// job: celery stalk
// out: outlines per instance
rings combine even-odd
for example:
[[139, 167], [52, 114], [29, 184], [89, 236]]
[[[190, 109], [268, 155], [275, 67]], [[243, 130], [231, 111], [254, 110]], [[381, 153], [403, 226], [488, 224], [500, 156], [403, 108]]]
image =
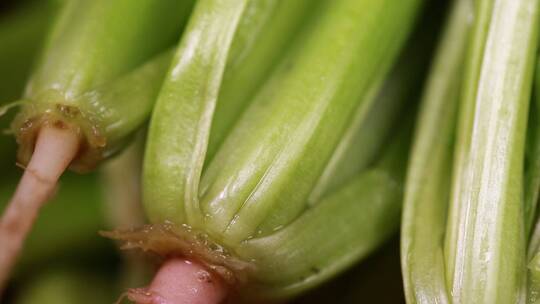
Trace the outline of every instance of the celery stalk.
[[525, 203], [526, 231], [527, 235], [532, 234], [529, 246], [529, 257], [532, 258], [531, 254], [537, 250], [540, 244], [540, 227], [538, 224], [534, 228], [534, 223], [537, 218], [538, 213], [537, 209], [538, 199], [540, 191], [540, 156], [540, 123], [540, 73], [540, 61], [538, 61], [536, 67], [536, 78], [534, 92], [534, 98], [530, 106], [530, 110], [528, 126], [525, 172]]
[[202, 209], [204, 214], [208, 214], [206, 229], [221, 241], [232, 246], [248, 238], [268, 235], [291, 222], [308, 207], [308, 198], [350, 123], [357, 109], [373, 100], [373, 92], [378, 90], [392, 63], [388, 58], [396, 58], [397, 52], [410, 28], [418, 2], [414, 1], [404, 3], [390, 9], [385, 3], [338, 1], [326, 4], [322, 15], [298, 41], [300, 47], [293, 50], [261, 90], [251, 106], [230, 134], [203, 176], [201, 182]]
[[[397, 224], [401, 190], [392, 173], [402, 170], [399, 159], [405, 157], [404, 147], [391, 149], [393, 157], [380, 163], [381, 167], [354, 175], [349, 184], [338, 187], [341, 191], [324, 195], [310, 208], [309, 197], [360, 108], [371, 110], [374, 99], [412, 28], [422, 0], [395, 1], [341, 0], [323, 2], [317, 18], [312, 19], [297, 36], [294, 44], [260, 88], [206, 166], [213, 121], [227, 68], [228, 60], [236, 56], [232, 44], [250, 7], [255, 2], [212, 0], [198, 2], [165, 82], [152, 117], [144, 166], [144, 201], [151, 223], [172, 225], [197, 239], [210, 240], [219, 245], [206, 248], [211, 252], [198, 258], [204, 259], [220, 248], [229, 253], [232, 260], [238, 258], [254, 264], [254, 272], [236, 273], [240, 277], [247, 275], [247, 284], [254, 283], [260, 297], [288, 297], [320, 283], [369, 252], [394, 230]], [[152, 244], [152, 229], [143, 231], [142, 246]], [[302, 262], [306, 255], [293, 254], [310, 248], [311, 257]], [[191, 258], [200, 246], [196, 249], [184, 248]], [[376, 223], [364, 221], [363, 210], [369, 210], [367, 217]], [[319, 267], [315, 276], [310, 266]], [[323, 225], [333, 219], [333, 225]], [[157, 244], [166, 245], [157, 238]]]
[[[169, 75], [156, 106], [154, 117], [161, 117], [152, 120], [146, 157], [144, 194], [148, 215], [155, 221], [173, 218], [179, 220], [184, 217], [184, 210], [176, 201], [178, 197], [183, 197], [186, 190], [184, 180], [189, 178], [194, 181], [199, 178], [188, 174], [197, 175], [203, 164], [211, 159], [233, 125], [250, 102], [250, 98], [267, 77], [275, 63], [289, 47], [287, 46], [306, 19], [306, 12], [315, 2], [306, 0], [265, 0], [249, 2], [239, 20], [227, 19], [227, 17], [214, 18], [212, 24], [208, 24], [205, 10], [212, 5], [218, 6], [220, 1], [203, 1], [198, 4], [186, 33], [187, 36], [193, 35], [200, 36], [199, 32], [204, 31], [206, 39], [212, 42], [214, 47], [220, 49], [220, 61], [216, 61], [216, 66], [209, 66], [208, 61], [219, 59], [211, 57], [209, 45], [203, 45], [203, 41], [185, 38], [179, 47], [172, 69], [179, 75]], [[222, 33], [211, 28], [226, 28], [225, 24], [236, 22], [233, 30], [234, 35], [229, 42], [231, 50], [225, 53], [224, 43], [218, 38]], [[190, 155], [195, 147], [195, 139], [188, 144], [183, 141], [188, 138], [195, 138], [203, 157], [190, 161]], [[190, 48], [197, 48], [195, 55], [200, 57], [184, 67], [185, 57], [191, 54]], [[194, 113], [194, 99], [201, 99], [199, 111], [195, 117]], [[205, 85], [213, 77], [218, 77], [223, 80], [219, 84]], [[173, 164], [167, 156], [173, 154], [176, 159]], [[183, 181], [174, 184], [167, 182], [169, 180]], [[185, 80], [196, 76], [199, 81]], [[190, 172], [186, 165], [198, 170]], [[201, 128], [192, 128], [199, 123]], [[197, 164], [188, 164], [192, 161], [197, 161]]]
[[[153, 103], [153, 99], [141, 104], [134, 100], [129, 107], [110, 99], [101, 100], [97, 111], [91, 111], [93, 99], [79, 98], [84, 94], [119, 78], [174, 44], [180, 35], [191, 1], [166, 0], [162, 1], [136, 0], [119, 0], [115, 1], [101, 0], [90, 1], [80, 0], [72, 0], [65, 3], [50, 33], [44, 50], [26, 88], [22, 110], [11, 125], [20, 146], [19, 161], [24, 164], [28, 162], [33, 150], [37, 134], [42, 126], [60, 121], [80, 131], [84, 147], [74, 161], [72, 167], [81, 171], [90, 169], [100, 161], [108, 156], [120, 145], [117, 138], [109, 138], [107, 131], [119, 121], [109, 122], [102, 114], [112, 112], [121, 112], [122, 117], [128, 118], [148, 115], [148, 109]], [[131, 134], [140, 124], [124, 124], [122, 134]]]
[[446, 290], [444, 270], [443, 244], [448, 203], [453, 141], [462, 69], [470, 25], [469, 21], [472, 10], [472, 1], [460, 0], [455, 3], [440, 42], [422, 100], [422, 106], [418, 120], [416, 133], [408, 171], [404, 202], [404, 209], [401, 236], [402, 265], [404, 285], [407, 303], [449, 303], [449, 296]]
[[247, 107], [255, 94], [265, 80], [293, 43], [293, 39], [304, 26], [310, 18], [316, 17], [321, 0], [290, 0], [286, 1], [270, 0], [259, 0], [250, 2], [245, 14], [241, 19], [234, 37], [224, 73], [210, 134], [206, 163], [210, 162], [239, 117]]
[[530, 148], [528, 156], [529, 160], [528, 164], [529, 166], [526, 177], [528, 182], [525, 189], [526, 193], [525, 200], [525, 204], [527, 220], [532, 224], [532, 220], [537, 220], [529, 242], [528, 251], [528, 298], [527, 303], [540, 303], [540, 256], [539, 252], [540, 246], [540, 222], [537, 216], [536, 207], [538, 198], [539, 184], [538, 178], [540, 161], [538, 156], [540, 152], [540, 132], [538, 122], [538, 113], [540, 98], [539, 92], [540, 84], [540, 60], [536, 67], [536, 78], [534, 91], [535, 95], [531, 105], [531, 112], [530, 117], [532, 118], [529, 124], [529, 135], [528, 140], [531, 140]]
[[522, 198], [523, 192], [523, 178], [524, 146], [528, 106], [537, 42], [539, 1], [502, 1], [483, 0], [475, 3], [475, 17], [467, 60], [459, 112], [458, 127], [450, 200], [450, 210], [445, 241], [445, 256], [447, 284], [453, 302], [466, 303], [518, 303], [524, 301], [525, 233]]
[[247, 296], [277, 299], [290, 297], [315, 286], [329, 279], [356, 261], [366, 256], [390, 237], [398, 227], [401, 208], [402, 180], [408, 149], [407, 133], [402, 131], [398, 134], [378, 164], [360, 173], [336, 191], [330, 194], [304, 213], [291, 224], [271, 235], [242, 242], [235, 250], [237, 255], [257, 261], [257, 272], [246, 292]]
[[[245, 0], [232, 2], [213, 0], [204, 0], [197, 3], [183, 38], [175, 55], [171, 69], [164, 84], [156, 105], [150, 127], [144, 166], [144, 202], [151, 221], [161, 222], [172, 218], [176, 222], [186, 221], [197, 228], [203, 217], [198, 206], [198, 182], [204, 163], [204, 158], [210, 130], [212, 115], [215, 108], [224, 71], [226, 66], [229, 49], [243, 13], [249, 1]], [[186, 206], [178, 205], [178, 200], [182, 200]]]
[[540, 255], [536, 254], [528, 264], [529, 275], [528, 280], [528, 284], [527, 303], [531, 304], [535, 304], [540, 303]]

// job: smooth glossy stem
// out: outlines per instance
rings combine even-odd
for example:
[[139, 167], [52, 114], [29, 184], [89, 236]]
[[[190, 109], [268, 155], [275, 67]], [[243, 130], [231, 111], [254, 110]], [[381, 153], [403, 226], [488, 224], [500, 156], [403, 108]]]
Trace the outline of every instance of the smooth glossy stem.
[[225, 298], [227, 294], [227, 287], [218, 276], [210, 272], [203, 266], [195, 262], [179, 258], [174, 258], [168, 260], [161, 266], [149, 287], [140, 289], [132, 289], [127, 292], [128, 299], [139, 304], [217, 304], [222, 302]]
[[79, 136], [70, 129], [47, 126], [40, 131], [32, 158], [27, 167], [13, 197], [7, 206], [0, 220], [0, 291], [2, 290], [9, 276], [11, 270], [40, 209], [54, 192], [58, 179], [76, 155], [79, 147]]

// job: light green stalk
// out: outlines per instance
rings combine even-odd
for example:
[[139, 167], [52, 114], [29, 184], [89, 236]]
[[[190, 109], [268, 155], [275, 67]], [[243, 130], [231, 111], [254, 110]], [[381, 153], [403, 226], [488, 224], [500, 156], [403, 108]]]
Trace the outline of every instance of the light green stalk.
[[412, 22], [417, 2], [408, 0], [398, 7], [389, 9], [384, 2], [374, 3], [361, 1], [337, 1], [324, 7], [325, 12], [298, 42], [301, 47], [292, 52], [257, 96], [252, 106], [241, 119], [202, 177], [201, 188], [203, 213], [209, 215], [206, 220], [206, 229], [226, 244], [233, 245], [251, 237], [267, 235], [291, 222], [306, 209], [309, 197], [358, 109], [373, 101], [373, 95], [379, 88], [391, 65], [390, 58], [395, 58]]
[[241, 243], [234, 251], [240, 256], [253, 261], [257, 264], [256, 273], [246, 290], [246, 296], [276, 299], [290, 297], [324, 282], [360, 259], [365, 257], [390, 237], [398, 228], [401, 208], [402, 182], [409, 147], [408, 142], [408, 128], [400, 123], [402, 130], [397, 132], [382, 158], [372, 167], [361, 172], [334, 192], [326, 196], [315, 206], [309, 209], [291, 224], [269, 236], [252, 239]]
[[[144, 200], [150, 219], [155, 222], [171, 220], [177, 223], [186, 222], [198, 228], [203, 218], [198, 205], [198, 186], [208, 142], [213, 113], [215, 109], [231, 43], [245, 9], [249, 0], [235, 1], [204, 0], [197, 3], [166, 80], [156, 105], [150, 127], [145, 159], [144, 176]], [[178, 202], [183, 201], [185, 208]]]
[[534, 92], [534, 97], [530, 106], [530, 110], [527, 134], [527, 143], [525, 173], [525, 200], [526, 232], [531, 235], [529, 246], [529, 258], [532, 258], [540, 246], [540, 226], [537, 220], [538, 211], [537, 210], [538, 199], [540, 191], [540, 102], [540, 60], [536, 65], [536, 78]]
[[519, 303], [524, 301], [525, 274], [525, 241], [523, 201], [523, 176], [524, 146], [528, 108], [537, 41], [539, 3], [535, 0], [482, 0], [476, 2], [476, 12], [467, 62], [460, 107], [449, 215], [445, 243], [446, 274], [448, 287], [454, 303]]
[[537, 216], [536, 207], [538, 198], [539, 182], [540, 150], [540, 126], [539, 121], [540, 97], [539, 93], [540, 85], [540, 60], [536, 65], [535, 97], [531, 103], [531, 120], [529, 123], [529, 135], [528, 140], [530, 140], [528, 159], [530, 160], [527, 164], [530, 166], [527, 172], [526, 179], [528, 181], [526, 184], [525, 208], [530, 213], [524, 213], [532, 225], [532, 220], [536, 220], [536, 224], [529, 242], [527, 259], [528, 263], [528, 296], [527, 303], [540, 303], [540, 256], [539, 252], [540, 244], [540, 223]]
[[527, 302], [529, 304], [536, 304], [540, 303], [540, 255], [536, 253], [530, 261], [528, 265], [528, 275], [529, 273], [528, 282], [528, 290], [527, 297], [528, 295]]
[[[155, 98], [132, 98], [138, 95], [130, 95], [131, 103], [127, 97], [120, 101], [121, 95], [97, 100], [83, 95], [104, 86], [126, 74], [175, 43], [179, 37], [186, 16], [189, 11], [191, 1], [165, 0], [161, 1], [145, 0], [97, 0], [93, 1], [79, 0], [73, 0], [66, 2], [52, 30], [41, 58], [26, 88], [22, 110], [14, 122], [12, 127], [20, 144], [19, 161], [26, 164], [32, 152], [36, 133], [43, 124], [51, 124], [60, 121], [80, 132], [85, 140], [80, 154], [73, 163], [73, 168], [83, 171], [89, 169], [118, 148], [120, 140], [113, 136], [131, 134], [140, 124], [141, 118], [147, 116]], [[114, 90], [108, 94], [120, 94]], [[115, 129], [115, 133], [111, 135], [111, 129]], [[125, 87], [121, 93], [126, 93]]]
[[408, 111], [408, 107], [416, 108], [408, 100], [415, 99], [425, 73], [424, 67], [427, 65], [437, 27], [434, 23], [431, 16], [427, 16], [422, 21], [417, 23], [415, 33], [408, 39], [407, 44], [401, 52], [387, 78], [381, 86], [377, 83], [373, 83], [372, 90], [365, 98], [357, 109], [327, 164], [308, 198], [308, 203], [311, 207], [321, 200], [324, 196], [337, 190], [344, 184], [356, 177], [358, 173], [373, 165], [383, 152], [396, 121]]
[[252, 99], [254, 95], [283, 56], [293, 43], [293, 38], [304, 25], [307, 19], [313, 18], [320, 6], [320, 0], [259, 0], [250, 2], [239, 24], [232, 43], [223, 77], [223, 81], [220, 88], [209, 139], [206, 163], [211, 160], [229, 132]]
[[[138, 67], [109, 83], [88, 91], [75, 99], [83, 113], [90, 113], [95, 120], [91, 122], [102, 126], [101, 137], [106, 140], [106, 146], [98, 157], [105, 158], [118, 151], [127, 141], [131, 139], [134, 132], [146, 122], [150, 115], [164, 79], [167, 73], [173, 54], [172, 50], [168, 50], [157, 55]], [[83, 169], [92, 164], [83, 164]]]
[[[288, 49], [288, 44], [306, 19], [306, 11], [316, 3], [310, 0], [263, 0], [232, 4], [222, 1], [202, 1], [198, 4], [173, 62], [172, 67], [156, 106], [150, 130], [145, 162], [144, 199], [149, 217], [155, 222], [170, 220], [176, 222], [184, 222], [187, 212], [179, 201], [184, 198], [192, 204], [197, 204], [198, 189], [186, 187], [197, 187], [203, 164], [214, 155], [229, 130], [250, 102], [251, 97], [268, 75], [283, 52]], [[201, 217], [197, 209], [190, 207], [190, 224], [196, 227]], [[207, 9], [215, 6], [221, 8], [210, 16]]]
[[466, 0], [457, 0], [454, 5], [439, 45], [422, 100], [422, 106], [416, 128], [417, 128], [407, 176], [401, 234], [402, 272], [407, 303], [449, 303], [449, 296], [446, 289], [444, 269], [443, 243], [444, 239], [451, 177], [452, 150], [455, 133], [455, 124], [459, 98], [459, 91], [469, 33], [473, 2]]
[[[153, 113], [145, 159], [144, 178], [144, 202], [151, 221], [157, 223], [168, 221], [180, 226], [188, 225], [205, 234], [241, 258], [253, 262], [256, 272], [248, 274], [261, 296], [276, 297], [289, 296], [321, 282], [372, 250], [394, 229], [399, 214], [400, 188], [390, 172], [391, 162], [359, 176], [355, 175], [347, 186], [340, 185], [338, 193], [324, 194], [309, 210], [309, 198], [360, 109], [370, 112], [376, 95], [411, 29], [421, 0], [393, 1], [344, 0], [323, 2], [317, 17], [296, 37], [295, 44], [257, 93], [206, 167], [208, 148], [221, 88], [225, 86], [228, 60], [235, 57], [234, 40], [235, 33], [241, 32], [242, 20], [253, 2], [213, 0], [202, 0], [197, 5]], [[312, 265], [321, 274], [313, 275]], [[399, 157], [406, 154], [399, 148]]]

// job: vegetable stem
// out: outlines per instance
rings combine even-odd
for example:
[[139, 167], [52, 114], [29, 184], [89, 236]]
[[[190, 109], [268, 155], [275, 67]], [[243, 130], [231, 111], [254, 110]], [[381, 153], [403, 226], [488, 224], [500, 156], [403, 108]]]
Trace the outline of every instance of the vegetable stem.
[[464, 77], [459, 113], [448, 222], [445, 238], [445, 254], [447, 285], [454, 303], [519, 303], [524, 299], [525, 235], [525, 225], [523, 207], [523, 169], [526, 126], [538, 31], [538, 1], [519, 0], [478, 1]]
[[457, 0], [454, 5], [439, 45], [422, 100], [422, 104], [417, 124], [417, 129], [410, 159], [405, 192], [401, 234], [402, 267], [404, 287], [407, 303], [449, 303], [445, 285], [444, 259], [442, 250], [447, 216], [451, 166], [456, 117], [459, 99], [459, 91], [466, 46], [470, 29], [470, 16], [473, 4], [466, 0]]

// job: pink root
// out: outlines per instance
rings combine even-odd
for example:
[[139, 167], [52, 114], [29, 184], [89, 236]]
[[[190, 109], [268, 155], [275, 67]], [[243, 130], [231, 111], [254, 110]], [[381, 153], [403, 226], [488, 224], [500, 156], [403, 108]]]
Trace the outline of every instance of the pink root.
[[222, 302], [225, 298], [227, 293], [227, 289], [225, 285], [216, 275], [209, 272], [200, 264], [179, 258], [174, 258], [167, 261], [162, 265], [149, 287], [129, 290], [126, 295], [128, 299], [138, 304], [216, 304]]
[[58, 179], [76, 155], [79, 147], [79, 136], [69, 129], [45, 126], [40, 132], [37, 139], [33, 155], [11, 200], [8, 204], [0, 221], [0, 291], [3, 289], [26, 237], [30, 230], [37, 216], [39, 210], [54, 192]]

